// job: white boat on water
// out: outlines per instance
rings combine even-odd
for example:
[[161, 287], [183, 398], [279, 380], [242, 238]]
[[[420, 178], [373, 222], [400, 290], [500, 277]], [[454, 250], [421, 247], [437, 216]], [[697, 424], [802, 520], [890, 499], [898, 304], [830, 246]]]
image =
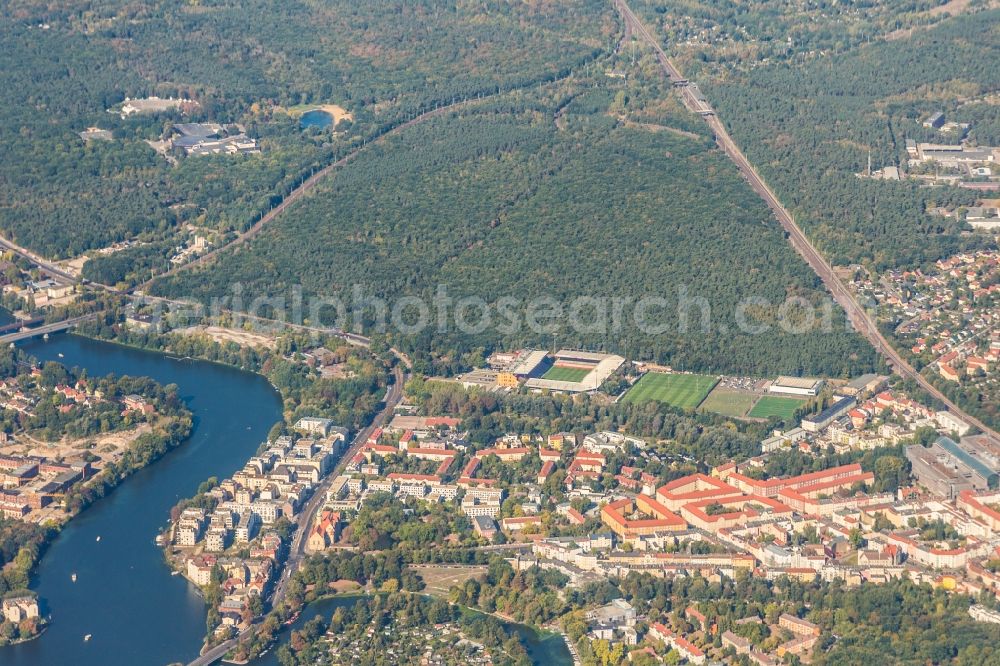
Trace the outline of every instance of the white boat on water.
[[90, 640], [92, 636], [91, 634], [88, 634], [84, 636], [84, 641], [86, 642]]
[[64, 357], [63, 353], [58, 353], [58, 357], [60, 358], [64, 358]]
[[96, 542], [100, 542], [101, 541], [101, 537], [102, 536], [98, 535], [95, 540]]
[[71, 579], [74, 584], [77, 580], [77, 575], [74, 571], [71, 575]]

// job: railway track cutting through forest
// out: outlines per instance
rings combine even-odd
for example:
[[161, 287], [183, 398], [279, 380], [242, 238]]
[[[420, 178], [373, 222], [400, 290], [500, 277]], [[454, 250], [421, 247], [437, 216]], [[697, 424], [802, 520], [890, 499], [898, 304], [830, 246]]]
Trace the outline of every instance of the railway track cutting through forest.
[[947, 407], [951, 413], [982, 430], [1000, 443], [1000, 435], [977, 418], [967, 413], [922, 375], [893, 347], [879, 330], [873, 318], [835, 274], [832, 267], [823, 255], [809, 240], [790, 214], [733, 140], [715, 111], [704, 97], [693, 88], [669, 59], [657, 41], [624, 0], [613, 0], [614, 5], [622, 17], [628, 29], [645, 41], [652, 49], [663, 70], [680, 93], [685, 106], [702, 117], [714, 133], [717, 143], [739, 170], [755, 192], [764, 200], [784, 230], [792, 246], [806, 261], [823, 282], [837, 303], [843, 308], [855, 330], [869, 341], [880, 354], [884, 355], [897, 374], [914, 381], [929, 394]]
[[381, 143], [411, 127], [447, 113], [482, 98], [470, 98], [427, 111], [390, 129], [376, 138], [363, 144], [343, 157], [316, 171], [301, 183], [250, 227], [227, 243], [200, 256], [193, 260], [158, 274], [145, 282], [136, 286], [136, 290], [145, 290], [156, 280], [174, 275], [200, 265], [205, 265], [223, 252], [233, 249], [254, 237], [266, 226], [318, 185], [326, 176], [351, 162], [370, 146]]
[[134, 287], [131, 291], [146, 291], [152, 283], [162, 278], [173, 276], [194, 267], [206, 264], [223, 252], [233, 249], [254, 237], [267, 225], [278, 217], [311, 190], [328, 175], [346, 165], [359, 156], [368, 147], [379, 144], [409, 128], [468, 105], [522, 89], [559, 82], [572, 76], [572, 69], [560, 73], [549, 79], [544, 79], [507, 89], [499, 88], [496, 93], [483, 94], [458, 100], [421, 113], [389, 129], [360, 145], [343, 157], [316, 171], [285, 196], [280, 203], [272, 208], [246, 230], [227, 243], [191, 261], [155, 275], [148, 280]]

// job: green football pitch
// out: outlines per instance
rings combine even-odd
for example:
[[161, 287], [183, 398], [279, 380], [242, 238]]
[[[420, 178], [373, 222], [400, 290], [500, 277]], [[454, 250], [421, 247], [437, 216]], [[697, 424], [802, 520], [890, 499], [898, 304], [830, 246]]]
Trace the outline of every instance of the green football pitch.
[[592, 370], [581, 368], [553, 366], [542, 377], [542, 379], [558, 381], [579, 382], [583, 380]]
[[643, 376], [624, 396], [623, 401], [631, 403], [650, 401], [660, 401], [679, 408], [695, 408], [702, 402], [719, 380], [715, 377], [700, 375], [678, 374], [667, 374], [650, 372]]
[[791, 419], [794, 415], [796, 410], [802, 406], [804, 400], [795, 398], [771, 396], [762, 396], [749, 412], [748, 416], [754, 418], [768, 418], [772, 416], [776, 416], [786, 420]]
[[729, 417], [740, 418], [745, 416], [747, 412], [753, 405], [758, 395], [748, 392], [717, 386], [699, 406], [700, 410], [716, 413]]

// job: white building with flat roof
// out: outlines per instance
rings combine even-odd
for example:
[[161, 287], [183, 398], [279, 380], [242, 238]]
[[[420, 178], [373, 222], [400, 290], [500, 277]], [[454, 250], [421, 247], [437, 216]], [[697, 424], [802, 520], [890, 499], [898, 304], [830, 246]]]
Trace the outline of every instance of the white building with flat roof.
[[817, 396], [822, 387], [824, 380], [815, 378], [804, 378], [784, 376], [779, 376], [771, 385], [768, 389], [768, 393], [807, 396]]
[[972, 426], [948, 411], [938, 411], [935, 415], [935, 421], [939, 427], [950, 432], [956, 432], [960, 437], [966, 435]]

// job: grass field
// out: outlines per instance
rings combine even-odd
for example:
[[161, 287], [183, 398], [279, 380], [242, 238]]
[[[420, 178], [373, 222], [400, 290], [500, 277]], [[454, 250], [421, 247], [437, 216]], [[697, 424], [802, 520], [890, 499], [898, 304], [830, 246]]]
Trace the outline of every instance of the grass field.
[[461, 586], [469, 579], [486, 574], [489, 568], [485, 566], [439, 565], [410, 565], [409, 568], [417, 573], [425, 583], [424, 592], [441, 597], [446, 597], [453, 586]]
[[749, 417], [756, 418], [767, 418], [772, 416], [776, 416], [786, 420], [791, 419], [794, 415], [795, 411], [802, 406], [804, 400], [796, 398], [769, 396], [763, 396], [753, 407], [748, 414]]
[[753, 405], [756, 398], [755, 394], [733, 389], [716, 387], [700, 405], [699, 409], [731, 417], [744, 417]]
[[583, 380], [590, 372], [590, 370], [581, 368], [566, 367], [552, 366], [542, 377], [542, 379], [559, 381], [578, 382]]
[[671, 374], [655, 373], [651, 372], [644, 375], [628, 392], [623, 398], [624, 402], [635, 403], [653, 400], [666, 403], [679, 408], [695, 408], [701, 403], [717, 383], [717, 378], [703, 375]]

